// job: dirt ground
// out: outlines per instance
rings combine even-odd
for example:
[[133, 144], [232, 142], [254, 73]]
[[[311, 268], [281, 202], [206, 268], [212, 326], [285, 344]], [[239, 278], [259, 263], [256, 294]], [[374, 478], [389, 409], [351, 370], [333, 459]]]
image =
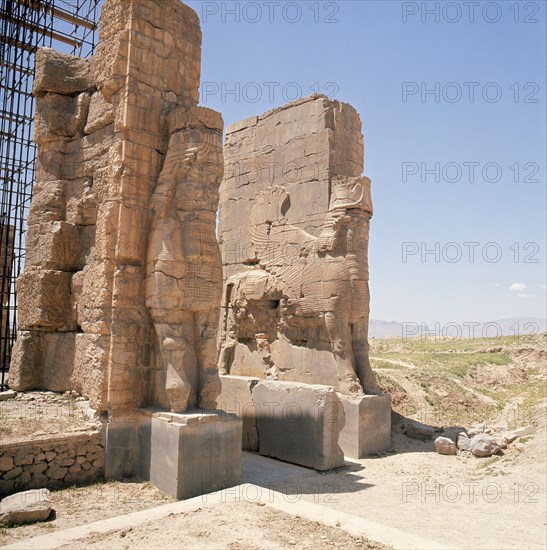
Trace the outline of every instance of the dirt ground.
[[[272, 484], [266, 480], [261, 484], [265, 491], [274, 490], [296, 504], [297, 517], [255, 503], [255, 491], [240, 489], [238, 502], [228, 501], [144, 523], [131, 529], [122, 528], [84, 537], [58, 548], [221, 548], [225, 549], [316, 548], [385, 548], [379, 544], [349, 534], [343, 530], [298, 517], [301, 503], [315, 503], [333, 512], [338, 511], [437, 542], [448, 548], [544, 549], [547, 545], [547, 514], [546, 467], [547, 431], [543, 421], [535, 433], [509, 446], [503, 455], [482, 459], [466, 454], [443, 456], [432, 451], [432, 441], [421, 442], [396, 431], [393, 437], [394, 451], [375, 458], [347, 462], [346, 467], [327, 473], [319, 473], [289, 465], [283, 465], [290, 473]], [[45, 523], [0, 529], [0, 545], [135, 511], [153, 507], [173, 501], [146, 483], [110, 483], [52, 493], [57, 518]]]
[[28, 436], [52, 435], [57, 433], [85, 430], [101, 426], [98, 417], [93, 410], [89, 408], [88, 401], [84, 398], [68, 392], [64, 393], [58, 393], [47, 391], [18, 392], [15, 398], [0, 402], [0, 445]]
[[220, 504], [183, 514], [171, 514], [162, 521], [146, 523], [136, 528], [114, 530], [109, 533], [91, 536], [58, 548], [66, 550], [93, 548], [147, 549], [168, 548], [190, 548], [244, 550], [302, 549], [306, 550], [323, 549], [387, 549], [388, 547], [368, 540], [362, 537], [352, 536], [341, 529], [326, 526], [318, 522], [313, 522], [253, 503], [243, 502], [237, 504]]
[[[242, 501], [237, 504], [225, 503], [196, 509], [190, 512], [170, 515], [160, 521], [145, 522], [136, 528], [113, 529], [106, 533], [96, 533], [57, 548], [63, 549], [108, 548], [131, 549], [181, 548], [242, 549], [289, 549], [297, 547], [311, 550], [317, 548], [333, 548], [386, 549], [390, 547], [359, 537], [353, 536], [340, 529], [313, 522], [266, 507], [259, 503]], [[61, 530], [157, 506], [175, 501], [147, 483], [137, 482], [110, 482], [86, 487], [53, 491], [51, 495], [55, 513], [49, 521], [35, 524], [0, 528], [0, 546]]]
[[174, 500], [149, 484], [140, 482], [116, 482], [100, 483], [84, 487], [77, 487], [51, 491], [50, 496], [55, 512], [48, 521], [34, 524], [0, 528], [0, 545], [5, 545], [12, 542], [50, 533], [54, 531], [68, 528], [160, 505]]

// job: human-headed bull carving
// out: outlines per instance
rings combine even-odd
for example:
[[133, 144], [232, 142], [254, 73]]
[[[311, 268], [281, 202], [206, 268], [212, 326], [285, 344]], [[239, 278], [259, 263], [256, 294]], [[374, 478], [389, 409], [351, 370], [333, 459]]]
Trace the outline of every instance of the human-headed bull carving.
[[372, 214], [369, 179], [364, 177], [339, 177], [332, 178], [329, 210], [319, 236], [315, 237], [304, 230], [289, 224], [285, 215], [290, 207], [290, 195], [280, 186], [269, 187], [257, 196], [250, 214], [250, 234], [256, 258], [253, 267], [230, 277], [225, 284], [224, 314], [219, 357], [220, 373], [228, 373], [235, 346], [240, 342], [255, 338], [257, 350], [263, 357], [266, 373], [275, 379], [283, 367], [272, 361], [268, 344], [279, 338], [293, 339], [295, 333], [317, 326], [327, 334], [335, 361], [340, 392], [349, 394], [378, 393], [378, 388], [369, 364], [367, 339], [369, 304], [367, 253], [369, 220]]

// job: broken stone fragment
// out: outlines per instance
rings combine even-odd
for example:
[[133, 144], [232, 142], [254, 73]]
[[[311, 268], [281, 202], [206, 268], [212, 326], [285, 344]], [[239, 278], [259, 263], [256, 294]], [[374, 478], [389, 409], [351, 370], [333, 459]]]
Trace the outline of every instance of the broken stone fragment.
[[504, 435], [504, 439], [506, 440], [508, 444], [511, 443], [520, 437], [523, 437], [531, 434], [535, 432], [536, 428], [531, 425], [522, 427], [512, 431]]
[[456, 444], [449, 438], [440, 436], [435, 439], [435, 446], [437, 453], [444, 455], [455, 455], [457, 452]]
[[406, 425], [406, 429], [405, 432], [407, 436], [415, 439], [424, 440], [428, 440], [432, 438], [435, 433], [435, 428], [417, 421], [409, 420]]
[[11, 524], [30, 523], [47, 520], [52, 511], [49, 489], [35, 489], [17, 493], [7, 497], [0, 501], [0, 524]]
[[487, 434], [483, 433], [479, 433], [471, 439], [471, 449], [472, 454], [478, 457], [488, 457], [499, 452], [501, 448], [497, 440], [493, 437]]

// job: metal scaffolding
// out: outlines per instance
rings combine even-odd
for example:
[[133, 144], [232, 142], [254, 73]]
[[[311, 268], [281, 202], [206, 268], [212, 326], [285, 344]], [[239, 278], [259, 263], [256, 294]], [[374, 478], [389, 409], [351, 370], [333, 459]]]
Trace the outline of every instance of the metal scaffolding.
[[17, 299], [15, 281], [24, 267], [26, 223], [34, 179], [34, 164], [36, 149], [33, 139], [34, 103], [32, 93], [35, 53], [38, 48], [47, 46], [83, 57], [89, 57], [94, 52], [100, 0], [0, 0], [0, 298], [0, 389], [5, 389], [12, 348], [17, 332]]

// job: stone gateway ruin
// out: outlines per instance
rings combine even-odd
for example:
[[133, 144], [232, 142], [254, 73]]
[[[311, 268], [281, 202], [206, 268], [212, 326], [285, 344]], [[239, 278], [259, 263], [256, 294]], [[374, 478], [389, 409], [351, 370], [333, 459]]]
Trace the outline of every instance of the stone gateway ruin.
[[363, 141], [359, 116], [351, 106], [319, 96], [313, 96], [228, 128], [226, 146], [227, 174], [222, 186], [219, 235], [223, 249], [226, 278], [223, 302], [223, 320], [219, 366], [221, 372], [316, 384], [327, 384], [344, 394], [379, 393], [368, 360], [367, 338], [369, 305], [367, 248], [372, 205], [370, 194], [370, 180], [361, 176], [363, 169]]
[[[317, 398], [317, 385], [335, 392], [331, 403], [311, 412], [317, 417], [311, 424], [323, 423], [322, 431], [338, 430], [344, 454], [357, 458], [385, 449], [390, 445], [390, 399], [380, 394], [368, 357], [368, 324], [369, 312], [368, 257], [369, 223], [373, 212], [369, 179], [361, 175], [364, 168], [364, 148], [360, 117], [352, 106], [317, 94], [229, 126], [225, 146], [225, 173], [220, 196], [219, 237], [223, 257], [224, 281], [218, 362], [223, 387], [218, 406], [241, 415], [244, 423], [244, 448], [308, 466], [319, 467], [313, 457], [322, 450], [296, 457], [287, 440], [292, 436], [297, 449], [303, 423]], [[291, 422], [280, 406], [276, 423], [285, 426], [274, 443], [270, 441], [272, 430], [263, 426], [271, 424], [268, 402], [281, 402], [288, 391], [295, 406], [289, 416], [296, 414], [303, 422]], [[343, 454], [339, 454], [337, 465], [343, 464]]]
[[238, 484], [242, 448], [321, 470], [343, 465], [345, 456], [358, 457], [390, 447], [390, 398], [379, 391], [368, 360], [368, 240], [372, 206], [369, 178], [363, 177], [364, 147], [359, 116], [351, 106], [317, 94], [229, 126], [224, 144], [222, 115], [199, 105], [201, 33], [197, 14], [178, 0], [104, 0], [100, 23], [99, 46], [89, 61], [44, 48], [37, 53], [33, 93], [36, 99], [35, 138], [38, 148], [36, 179], [28, 220], [25, 272], [18, 278], [19, 332], [10, 368], [9, 387], [19, 390], [78, 391], [105, 417], [105, 477], [118, 479], [137, 474], [179, 499]]

